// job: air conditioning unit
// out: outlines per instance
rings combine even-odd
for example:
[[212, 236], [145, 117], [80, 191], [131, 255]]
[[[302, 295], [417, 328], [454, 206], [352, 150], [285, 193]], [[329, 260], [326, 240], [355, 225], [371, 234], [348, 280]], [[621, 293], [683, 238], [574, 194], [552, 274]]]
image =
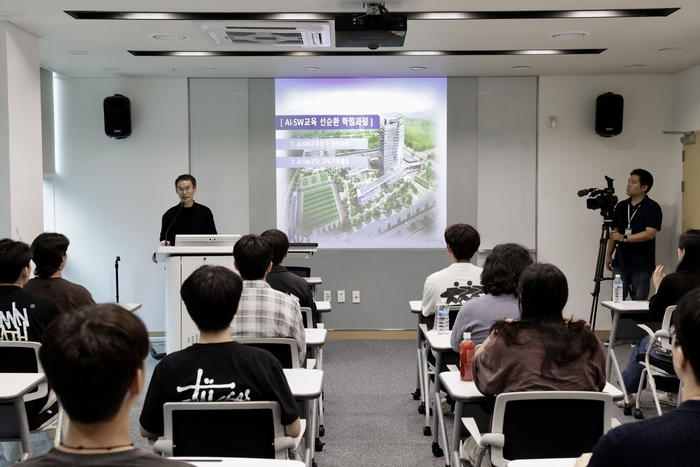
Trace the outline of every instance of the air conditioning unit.
[[317, 22], [304, 23], [275, 21], [264, 21], [258, 22], [244, 21], [212, 22], [196, 22], [196, 24], [213, 46], [284, 47], [294, 47], [307, 48], [330, 47], [331, 43], [330, 27], [329, 23]]

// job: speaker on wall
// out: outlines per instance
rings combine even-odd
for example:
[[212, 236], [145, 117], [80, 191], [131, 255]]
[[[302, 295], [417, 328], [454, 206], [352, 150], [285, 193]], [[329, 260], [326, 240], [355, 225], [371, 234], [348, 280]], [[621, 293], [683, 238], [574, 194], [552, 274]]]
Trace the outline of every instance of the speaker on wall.
[[105, 132], [107, 136], [118, 139], [123, 139], [131, 135], [132, 130], [131, 125], [130, 99], [117, 93], [113, 96], [106, 97], [103, 102]]
[[595, 133], [603, 137], [610, 137], [618, 135], [622, 132], [623, 126], [623, 120], [624, 100], [621, 95], [608, 92], [597, 97], [596, 102]]

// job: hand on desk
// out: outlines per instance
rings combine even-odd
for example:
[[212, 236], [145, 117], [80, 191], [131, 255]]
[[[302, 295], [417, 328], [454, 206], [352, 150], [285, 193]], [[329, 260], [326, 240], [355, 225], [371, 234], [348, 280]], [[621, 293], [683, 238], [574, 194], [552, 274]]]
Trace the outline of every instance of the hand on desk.
[[580, 456], [580, 457], [576, 459], [576, 464], [575, 462], [574, 467], [586, 467], [590, 461], [591, 457], [592, 457], [592, 453], [585, 453]]

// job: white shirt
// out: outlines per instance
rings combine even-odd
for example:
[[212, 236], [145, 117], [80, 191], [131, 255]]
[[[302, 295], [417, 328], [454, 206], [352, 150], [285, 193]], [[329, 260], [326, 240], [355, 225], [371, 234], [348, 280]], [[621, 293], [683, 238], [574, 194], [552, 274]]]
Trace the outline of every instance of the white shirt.
[[427, 316], [434, 315], [436, 306], [440, 301], [444, 302], [446, 298], [439, 296], [449, 288], [464, 287], [470, 285], [480, 285], [480, 276], [483, 269], [470, 263], [453, 263], [448, 267], [436, 272], [427, 277], [424, 286], [422, 302], [422, 315]]

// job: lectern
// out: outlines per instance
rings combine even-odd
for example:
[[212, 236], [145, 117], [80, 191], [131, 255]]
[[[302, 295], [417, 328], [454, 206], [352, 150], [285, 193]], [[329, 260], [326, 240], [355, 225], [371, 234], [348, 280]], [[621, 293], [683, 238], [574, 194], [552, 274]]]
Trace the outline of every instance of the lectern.
[[180, 296], [180, 289], [183, 282], [198, 268], [203, 265], [217, 265], [229, 268], [236, 272], [233, 263], [233, 246], [159, 246], [156, 252], [156, 258], [159, 263], [164, 261], [166, 268], [165, 301], [165, 319], [166, 353], [170, 353], [187, 347], [199, 341], [199, 334], [198, 329], [190, 317]]

